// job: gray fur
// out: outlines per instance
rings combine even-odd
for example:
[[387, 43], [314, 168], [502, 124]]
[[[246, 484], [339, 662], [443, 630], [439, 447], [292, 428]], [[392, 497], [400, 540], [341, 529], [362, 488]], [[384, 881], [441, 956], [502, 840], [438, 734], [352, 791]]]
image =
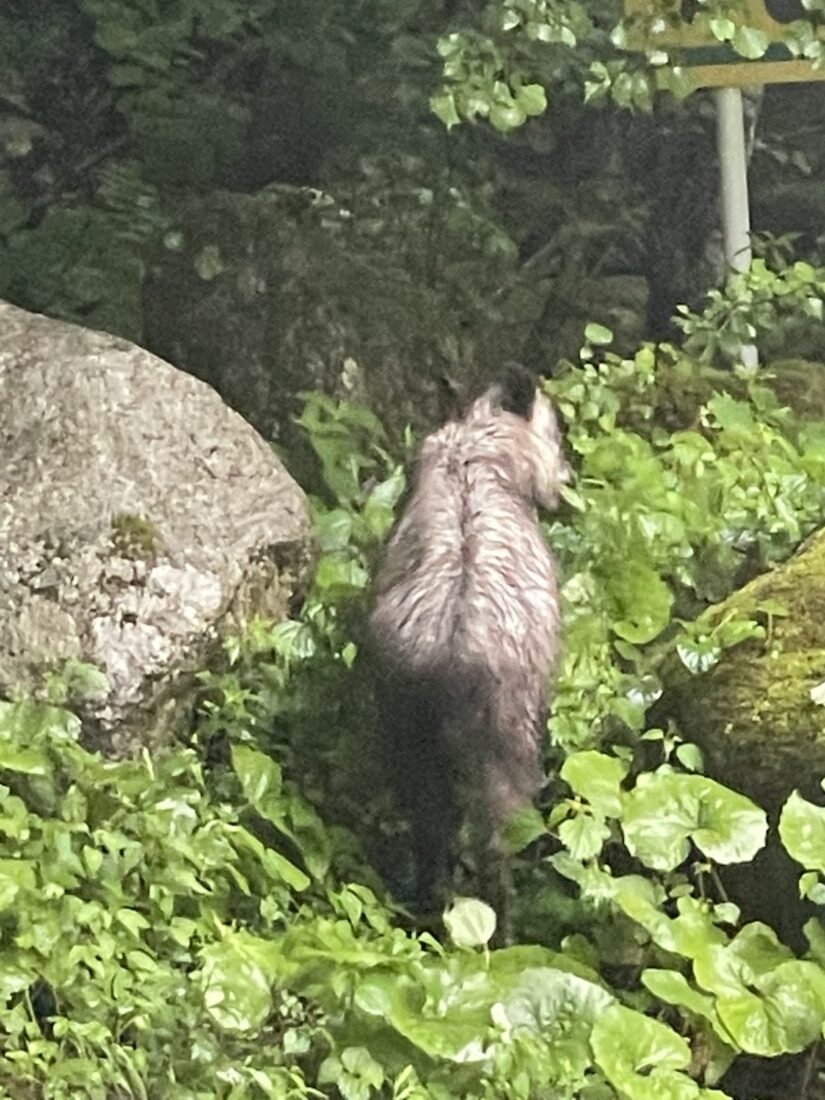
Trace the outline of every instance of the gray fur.
[[496, 386], [473, 404], [464, 418], [447, 424], [424, 441], [411, 498], [389, 542], [377, 580], [370, 630], [379, 671], [379, 692], [385, 736], [402, 808], [411, 822], [420, 892], [431, 903], [445, 886], [453, 839], [462, 818], [467, 819], [473, 837], [481, 893], [501, 909], [501, 878], [495, 868], [486, 887], [483, 880], [488, 867], [501, 862], [501, 826], [508, 816], [531, 799], [541, 782], [541, 740], [546, 716], [545, 693], [557, 659], [559, 628], [558, 582], [555, 562], [539, 530], [536, 505], [553, 508], [570, 473], [562, 453], [557, 423], [550, 401], [537, 390], [528, 418], [504, 409], [504, 392]]

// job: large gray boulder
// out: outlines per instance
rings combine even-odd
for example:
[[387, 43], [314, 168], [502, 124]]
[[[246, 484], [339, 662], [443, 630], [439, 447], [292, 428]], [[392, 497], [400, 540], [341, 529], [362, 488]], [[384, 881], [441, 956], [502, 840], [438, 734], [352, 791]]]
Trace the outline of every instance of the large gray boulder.
[[46, 675], [79, 660], [103, 671], [109, 688], [78, 705], [92, 744], [116, 755], [164, 742], [186, 726], [193, 699], [193, 673], [207, 661], [221, 639], [252, 614], [284, 617], [307, 572], [309, 521], [304, 495], [257, 433], [208, 386], [124, 340], [52, 320], [0, 303], [0, 693], [37, 689]]

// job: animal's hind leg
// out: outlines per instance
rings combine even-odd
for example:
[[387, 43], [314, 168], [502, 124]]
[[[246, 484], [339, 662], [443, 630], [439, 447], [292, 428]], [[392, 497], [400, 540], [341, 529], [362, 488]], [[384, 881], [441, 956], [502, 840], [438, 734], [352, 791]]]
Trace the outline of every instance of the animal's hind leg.
[[454, 784], [450, 762], [443, 750], [431, 746], [425, 761], [420, 762], [414, 791], [409, 791], [408, 814], [411, 825], [416, 879], [417, 904], [423, 912], [434, 912], [443, 908], [450, 888], [454, 848], [458, 824]]
[[392, 694], [392, 710], [386, 713], [386, 732], [390, 756], [389, 763], [394, 788], [403, 814], [410, 827], [415, 879], [415, 907], [423, 912], [433, 912], [443, 905], [449, 884], [453, 852], [458, 824], [455, 778], [453, 764], [440, 736], [440, 718], [434, 706], [418, 690], [401, 691], [396, 686]]

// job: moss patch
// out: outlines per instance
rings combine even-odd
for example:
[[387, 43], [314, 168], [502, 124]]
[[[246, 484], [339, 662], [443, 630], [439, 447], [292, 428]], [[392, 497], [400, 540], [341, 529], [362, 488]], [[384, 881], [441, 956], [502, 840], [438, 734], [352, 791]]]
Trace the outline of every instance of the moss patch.
[[[756, 619], [769, 627], [766, 640], [746, 642], [728, 651], [713, 671], [695, 678], [680, 666], [669, 669], [665, 708], [676, 719], [684, 735], [703, 746], [711, 773], [754, 798], [770, 810], [776, 810], [796, 787], [811, 797], [822, 796], [818, 780], [825, 775], [825, 709], [811, 701], [811, 689], [825, 681], [825, 533], [820, 533], [788, 563], [758, 578], [707, 613], [708, 621], [731, 615]], [[781, 606], [784, 614], [769, 613], [764, 607]]]
[[119, 513], [113, 517], [111, 525], [112, 530], [111, 541], [114, 549], [117, 554], [130, 560], [152, 561], [163, 547], [163, 541], [155, 524], [145, 517], [128, 513]]

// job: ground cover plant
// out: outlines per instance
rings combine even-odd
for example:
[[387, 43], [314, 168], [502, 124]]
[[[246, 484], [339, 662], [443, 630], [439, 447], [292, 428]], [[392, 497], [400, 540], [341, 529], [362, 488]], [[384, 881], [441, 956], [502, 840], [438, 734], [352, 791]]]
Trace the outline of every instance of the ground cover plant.
[[[313, 501], [320, 552], [312, 590], [299, 617], [274, 626], [258, 622], [228, 647], [225, 667], [204, 675], [201, 714], [190, 745], [129, 761], [109, 762], [83, 748], [70, 697], [95, 688], [95, 670], [66, 668], [35, 698], [0, 703], [0, 1086], [13, 1098], [179, 1097], [185, 1100], [316, 1096], [418, 1098], [722, 1098], [724, 1072], [742, 1056], [776, 1057], [813, 1048], [825, 1023], [825, 942], [818, 918], [806, 925], [810, 950], [793, 953], [766, 924], [745, 920], [719, 889], [718, 868], [752, 860], [765, 843], [768, 827], [764, 810], [703, 774], [699, 748], [648, 721], [667, 660], [705, 671], [730, 647], [767, 631], [763, 619], [703, 620], [702, 611], [755, 571], [789, 554], [825, 513], [825, 445], [817, 425], [797, 425], [760, 376], [731, 373], [729, 388], [712, 386], [667, 430], [656, 421], [664, 378], [677, 394], [703, 386], [703, 357], [716, 364], [733, 349], [718, 334], [754, 338], [784, 310], [817, 311], [824, 274], [801, 264], [776, 274], [759, 265], [713, 299], [706, 315], [684, 314], [684, 344], [642, 347], [632, 359], [611, 354], [609, 332], [591, 325], [582, 355], [552, 383], [578, 471], [563, 515], [547, 528], [565, 573], [566, 655], [548, 735], [548, 757], [558, 769], [539, 805], [512, 824], [518, 894], [515, 945], [491, 952], [492, 915], [479, 901], [459, 898], [445, 918], [446, 936], [411, 931], [379, 871], [392, 867], [402, 893], [406, 848], [369, 762], [373, 715], [358, 649], [370, 574], [404, 487], [403, 459], [413, 440], [391, 441], [368, 410], [309, 393], [301, 420], [318, 458], [324, 489]], [[814, 905], [825, 898], [825, 811], [794, 794], [783, 808], [778, 833]]]

